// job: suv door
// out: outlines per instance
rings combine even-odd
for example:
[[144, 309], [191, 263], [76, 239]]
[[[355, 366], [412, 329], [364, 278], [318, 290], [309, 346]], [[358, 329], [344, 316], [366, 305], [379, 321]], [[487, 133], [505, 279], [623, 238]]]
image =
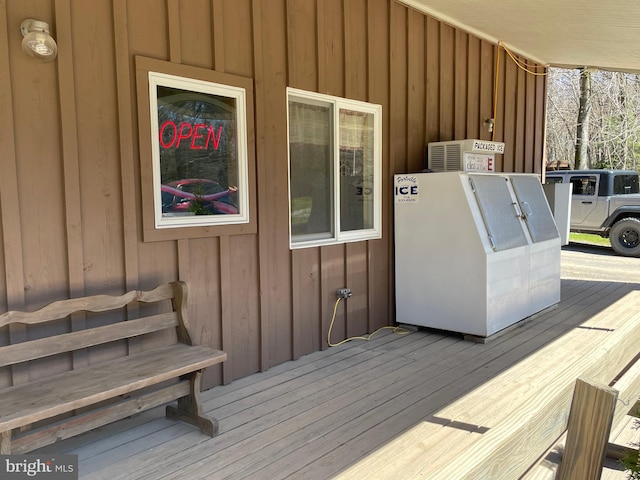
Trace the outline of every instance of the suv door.
[[[604, 218], [606, 218], [606, 202], [601, 202], [598, 206], [598, 190], [600, 178], [598, 175], [579, 174], [581, 175], [573, 175], [569, 178], [569, 182], [573, 185], [573, 189], [571, 211], [571, 227], [590, 228], [599, 228]], [[597, 212], [604, 207], [605, 211], [600, 214]]]

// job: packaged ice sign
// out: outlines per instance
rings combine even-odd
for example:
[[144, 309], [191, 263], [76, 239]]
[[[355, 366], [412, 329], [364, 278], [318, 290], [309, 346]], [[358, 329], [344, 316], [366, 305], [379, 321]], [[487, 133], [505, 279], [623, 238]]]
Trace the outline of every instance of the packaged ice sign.
[[464, 171], [471, 172], [495, 172], [495, 166], [494, 155], [490, 154], [485, 154], [471, 153], [465, 152], [463, 162], [464, 160]]
[[395, 175], [395, 203], [419, 203], [419, 186], [417, 176], [413, 175]]
[[472, 151], [475, 152], [480, 152], [495, 153], [504, 154], [504, 148], [505, 144], [501, 142], [494, 142], [478, 140], [473, 140]]

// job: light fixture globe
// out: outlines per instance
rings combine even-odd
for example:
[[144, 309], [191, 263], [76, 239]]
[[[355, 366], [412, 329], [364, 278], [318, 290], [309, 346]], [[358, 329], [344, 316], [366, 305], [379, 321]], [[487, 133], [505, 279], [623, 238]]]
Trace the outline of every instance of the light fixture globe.
[[57, 54], [57, 46], [55, 41], [50, 35], [48, 23], [32, 19], [25, 19], [21, 25], [21, 31], [24, 37], [22, 43], [22, 48], [25, 53], [30, 56], [44, 62], [48, 62], [54, 60]]

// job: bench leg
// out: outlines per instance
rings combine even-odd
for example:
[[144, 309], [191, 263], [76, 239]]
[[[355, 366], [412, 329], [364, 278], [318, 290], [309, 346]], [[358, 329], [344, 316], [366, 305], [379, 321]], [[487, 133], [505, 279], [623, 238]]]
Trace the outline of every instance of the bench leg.
[[200, 395], [202, 372], [196, 372], [189, 375], [191, 393], [187, 396], [179, 398], [177, 406], [166, 406], [166, 416], [171, 419], [183, 421], [197, 427], [204, 433], [212, 437], [216, 436], [218, 432], [218, 423], [216, 419], [205, 417], [202, 413], [202, 407], [200, 399]]
[[0, 454], [4, 455], [8, 455], [11, 454], [11, 438], [12, 432], [13, 431], [9, 430], [1, 433], [0, 444]]

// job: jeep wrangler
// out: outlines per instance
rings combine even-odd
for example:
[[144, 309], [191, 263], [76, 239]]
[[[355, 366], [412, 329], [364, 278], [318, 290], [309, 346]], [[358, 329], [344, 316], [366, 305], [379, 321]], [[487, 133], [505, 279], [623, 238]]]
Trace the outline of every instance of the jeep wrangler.
[[572, 191], [570, 229], [572, 232], [596, 234], [609, 239], [613, 250], [620, 255], [640, 257], [640, 180], [638, 172], [626, 170], [568, 170], [546, 172], [546, 183], [572, 183]]

